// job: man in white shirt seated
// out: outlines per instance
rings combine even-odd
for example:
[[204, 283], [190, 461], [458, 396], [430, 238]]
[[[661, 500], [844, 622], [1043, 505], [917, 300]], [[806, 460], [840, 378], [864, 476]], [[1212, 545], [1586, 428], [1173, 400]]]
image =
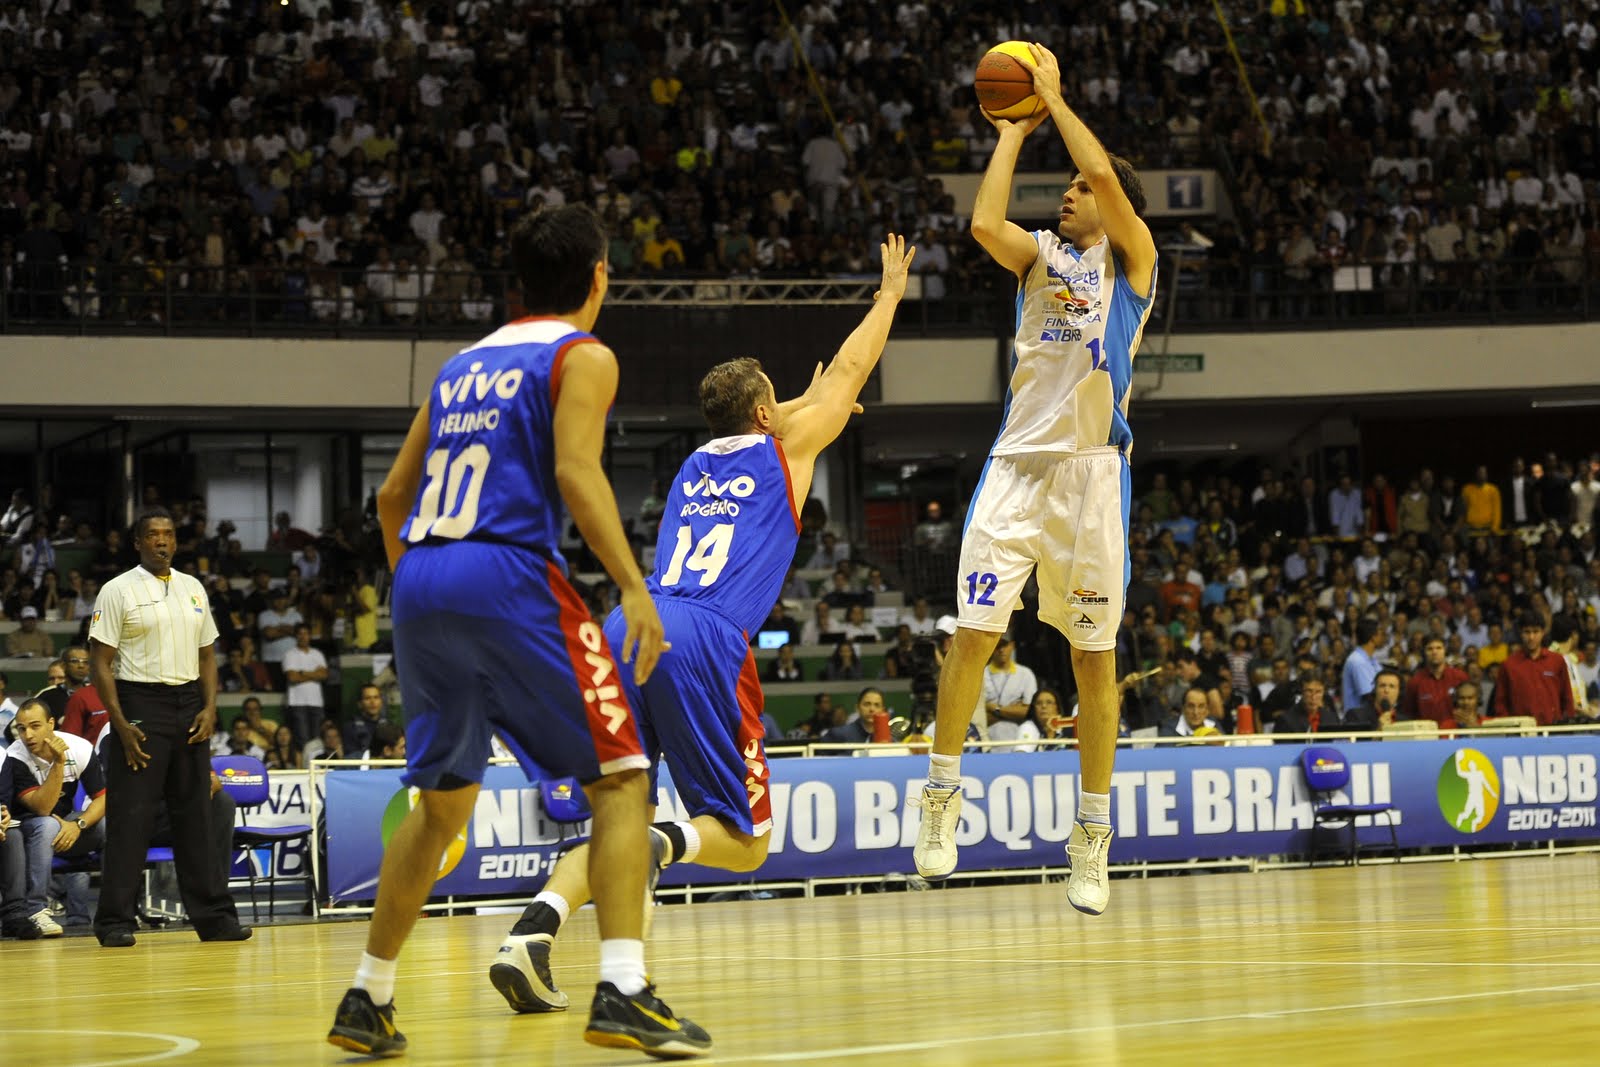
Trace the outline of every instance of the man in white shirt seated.
[[1027, 717], [1029, 707], [1038, 688], [1036, 676], [1031, 669], [1014, 661], [1014, 638], [1007, 633], [1001, 637], [985, 670], [983, 681], [983, 700], [988, 722], [987, 738], [996, 741], [1017, 739], [1020, 725]]
[[1160, 726], [1159, 735], [1166, 737], [1194, 737], [1221, 733], [1217, 722], [1208, 715], [1210, 703], [1207, 691], [1197, 686], [1191, 688], [1185, 693], [1181, 713], [1174, 715]]
[[241, 714], [232, 722], [225, 750], [219, 753], [213, 747], [213, 755], [247, 756], [264, 761], [265, 754], [264, 749], [252, 742], [250, 722]]

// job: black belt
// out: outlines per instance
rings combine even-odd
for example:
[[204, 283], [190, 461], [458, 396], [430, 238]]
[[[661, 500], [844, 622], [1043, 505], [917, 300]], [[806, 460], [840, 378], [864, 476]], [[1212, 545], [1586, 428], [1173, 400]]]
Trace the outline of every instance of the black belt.
[[149, 692], [171, 692], [199, 685], [199, 680], [195, 679], [175, 684], [119, 680], [115, 681], [118, 690], [126, 689], [134, 689]]

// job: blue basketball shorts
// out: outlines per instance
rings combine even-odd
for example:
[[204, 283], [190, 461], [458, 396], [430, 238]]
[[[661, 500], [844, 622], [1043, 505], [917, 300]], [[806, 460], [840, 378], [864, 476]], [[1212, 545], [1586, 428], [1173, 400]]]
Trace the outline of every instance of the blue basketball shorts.
[[463, 541], [408, 549], [397, 567], [392, 604], [396, 664], [406, 716], [407, 785], [436, 789], [446, 777], [481, 783], [491, 751], [491, 735], [498, 733], [532, 780], [571, 775], [586, 783], [606, 775], [651, 765], [631, 702], [602, 631], [558, 565], [537, 553], [506, 545]]
[[[764, 699], [755, 660], [746, 635], [733, 623], [714, 611], [668, 597], [656, 598], [669, 648], [643, 687], [635, 686], [631, 666], [623, 664], [624, 689], [638, 712], [647, 752], [664, 755], [680, 797], [693, 815], [712, 815], [751, 836], [767, 834], [772, 822], [769, 774], [761, 719]], [[621, 644], [626, 630], [620, 610], [614, 610], [605, 622], [605, 637], [614, 646]]]

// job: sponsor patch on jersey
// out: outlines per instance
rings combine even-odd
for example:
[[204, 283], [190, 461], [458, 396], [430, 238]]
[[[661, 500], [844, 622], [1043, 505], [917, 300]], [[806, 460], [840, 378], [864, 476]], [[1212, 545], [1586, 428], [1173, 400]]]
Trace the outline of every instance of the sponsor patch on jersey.
[[1047, 329], [1041, 332], [1040, 340], [1044, 342], [1059, 342], [1061, 331], [1053, 329]]
[[1109, 597], [1099, 594], [1096, 590], [1078, 589], [1072, 593], [1071, 603], [1089, 605], [1109, 605]]
[[1078, 628], [1089, 629], [1093, 629], [1097, 626], [1092, 618], [1086, 614], [1080, 612], [1077, 619], [1074, 621], [1073, 625]]

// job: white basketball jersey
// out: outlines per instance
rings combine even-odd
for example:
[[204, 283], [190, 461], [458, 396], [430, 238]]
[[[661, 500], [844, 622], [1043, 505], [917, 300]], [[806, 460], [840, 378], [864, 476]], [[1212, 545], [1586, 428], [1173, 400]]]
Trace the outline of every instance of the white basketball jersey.
[[1033, 232], [1040, 253], [1018, 286], [1013, 365], [1001, 431], [990, 453], [994, 455], [1045, 452], [1069, 453], [1111, 445], [1128, 454], [1133, 440], [1127, 418], [1133, 359], [1156, 295], [1153, 269], [1150, 294], [1139, 296], [1120, 273], [1107, 238], [1079, 254], [1051, 231]]

